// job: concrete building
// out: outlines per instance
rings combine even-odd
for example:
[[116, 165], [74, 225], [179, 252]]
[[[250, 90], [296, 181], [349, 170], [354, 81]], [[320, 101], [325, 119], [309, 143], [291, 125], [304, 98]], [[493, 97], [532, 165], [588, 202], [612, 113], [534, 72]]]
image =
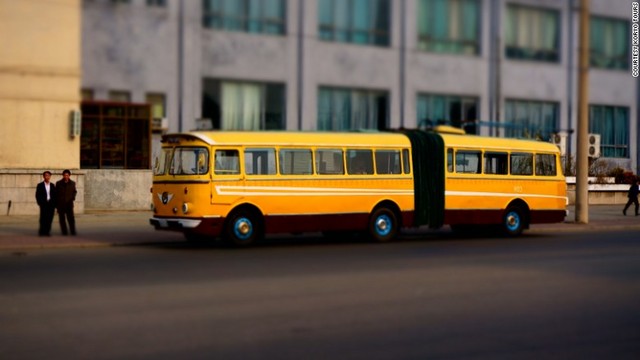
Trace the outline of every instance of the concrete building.
[[[575, 134], [577, 111], [578, 0], [370, 0], [170, 1], [132, 0], [126, 1], [94, 0], [83, 2], [83, 93], [95, 99], [121, 99], [123, 92], [134, 102], [161, 101], [170, 131], [186, 131], [202, 126], [225, 129], [336, 130], [358, 128], [411, 127], [449, 123], [483, 135], [548, 138], [552, 133], [566, 134], [567, 154], [575, 154]], [[638, 169], [639, 82], [630, 71], [630, 42], [631, 6], [628, 0], [591, 0], [591, 7], [590, 132], [600, 134], [602, 157], [636, 173]]]
[[[69, 118], [79, 109], [79, 88], [84, 100], [151, 104], [157, 140], [160, 131], [184, 131], [200, 128], [233, 129], [339, 130], [426, 127], [442, 123], [463, 127], [467, 132], [493, 136], [548, 138], [556, 132], [569, 157], [575, 154], [577, 111], [578, 0], [100, 0], [0, 0], [0, 34], [5, 44], [0, 52], [0, 211], [14, 203], [13, 213], [36, 212], [31, 193], [43, 170], [76, 169], [86, 197], [88, 209], [146, 208], [150, 170], [82, 169], [79, 139], [70, 134]], [[640, 82], [631, 75], [631, 3], [627, 0], [591, 0], [591, 67], [589, 73], [590, 133], [599, 134], [601, 158], [635, 172], [639, 169]]]
[[63, 169], [70, 169], [80, 191], [76, 204], [77, 211], [83, 211], [83, 176], [79, 170], [79, 122], [73, 120], [79, 120], [81, 62], [80, 57], [80, 38], [81, 9], [79, 0], [24, 0], [20, 1], [0, 0], [0, 37], [2, 41], [0, 48], [0, 215], [37, 213], [38, 209], [35, 200], [35, 185], [42, 180], [42, 172], [49, 169], [53, 174], [52, 181], [60, 180]]

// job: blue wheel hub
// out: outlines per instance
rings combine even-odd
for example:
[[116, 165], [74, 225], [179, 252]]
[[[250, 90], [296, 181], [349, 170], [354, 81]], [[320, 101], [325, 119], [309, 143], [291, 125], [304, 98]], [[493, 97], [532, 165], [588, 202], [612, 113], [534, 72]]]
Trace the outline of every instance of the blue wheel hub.
[[389, 216], [387, 215], [379, 215], [375, 220], [375, 230], [377, 234], [381, 236], [385, 236], [392, 232], [392, 222]]
[[505, 218], [505, 224], [508, 230], [511, 231], [517, 231], [520, 227], [521, 223], [521, 219], [519, 214], [518, 213], [514, 211], [509, 211], [511, 212], [508, 212]]
[[250, 219], [245, 217], [241, 217], [235, 220], [233, 231], [236, 237], [241, 240], [247, 240], [252, 236], [253, 232], [253, 225]]

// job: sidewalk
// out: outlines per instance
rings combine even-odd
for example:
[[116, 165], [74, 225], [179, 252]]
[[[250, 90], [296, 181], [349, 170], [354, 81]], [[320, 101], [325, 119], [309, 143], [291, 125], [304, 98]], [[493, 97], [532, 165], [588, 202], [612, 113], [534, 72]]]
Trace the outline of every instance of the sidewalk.
[[50, 237], [41, 237], [37, 235], [39, 219], [37, 215], [0, 216], [0, 250], [69, 247], [101, 247], [140, 244], [167, 243], [184, 241], [184, 236], [180, 232], [157, 231], [149, 224], [149, 219], [153, 214], [149, 211], [107, 211], [103, 212], [92, 212], [76, 215], [77, 236], [61, 236], [57, 213], [54, 218]]
[[[180, 232], [157, 231], [150, 225], [148, 220], [152, 214], [148, 211], [136, 211], [128, 212], [115, 211], [111, 212], [96, 212], [76, 215], [78, 236], [60, 236], [57, 214], [54, 219], [51, 237], [37, 237], [38, 223], [38, 215], [0, 216], [0, 250], [44, 248], [69, 247], [101, 247], [125, 245], [184, 242], [184, 238]], [[629, 208], [627, 217], [622, 215], [623, 205], [589, 205], [589, 224], [576, 224], [574, 206], [569, 206], [569, 214], [564, 223], [532, 225], [526, 232], [537, 233], [546, 233], [596, 231], [635, 230], [640, 231], [640, 216], [634, 216], [634, 208]], [[446, 226], [444, 230], [449, 231]]]

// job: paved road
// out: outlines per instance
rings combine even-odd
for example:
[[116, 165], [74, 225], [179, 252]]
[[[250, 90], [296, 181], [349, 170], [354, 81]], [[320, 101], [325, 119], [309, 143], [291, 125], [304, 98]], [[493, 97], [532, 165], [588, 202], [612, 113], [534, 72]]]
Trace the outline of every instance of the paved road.
[[335, 243], [309, 238], [297, 244], [285, 238], [273, 240], [266, 245], [240, 250], [211, 247], [194, 247], [181, 243], [99, 248], [8, 250], [0, 252], [0, 352], [5, 359], [133, 358], [138, 359], [330, 359], [637, 359], [640, 354], [640, 240], [635, 231], [546, 234], [530, 234], [516, 240], [502, 239], [467, 239], [439, 234], [387, 244]]

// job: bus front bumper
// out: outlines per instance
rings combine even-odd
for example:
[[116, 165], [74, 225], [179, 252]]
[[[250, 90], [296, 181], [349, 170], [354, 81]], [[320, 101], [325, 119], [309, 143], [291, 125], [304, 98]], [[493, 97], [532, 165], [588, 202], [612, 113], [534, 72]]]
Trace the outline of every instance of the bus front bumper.
[[180, 230], [193, 229], [199, 226], [202, 222], [202, 220], [187, 219], [175, 218], [158, 218], [154, 217], [149, 220], [151, 225], [158, 229], [171, 229]]

